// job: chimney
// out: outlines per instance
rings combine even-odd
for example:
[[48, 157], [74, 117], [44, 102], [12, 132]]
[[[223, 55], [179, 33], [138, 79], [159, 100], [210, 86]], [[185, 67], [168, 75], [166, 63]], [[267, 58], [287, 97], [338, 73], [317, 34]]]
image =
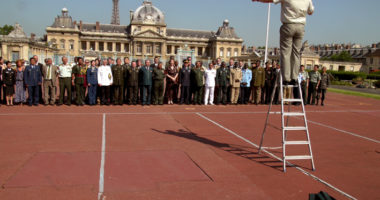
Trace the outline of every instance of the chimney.
[[77, 24], [77, 21], [74, 21], [73, 24], [75, 28]]
[[372, 44], [372, 48], [376, 48], [376, 44]]
[[98, 20], [96, 23], [96, 31], [99, 32], [100, 30], [100, 24]]
[[80, 20], [79, 29], [80, 30], [82, 30], [83, 25], [82, 20]]
[[33, 33], [31, 33], [31, 40], [35, 41], [33, 40], [35, 40], [35, 36], [37, 36]]

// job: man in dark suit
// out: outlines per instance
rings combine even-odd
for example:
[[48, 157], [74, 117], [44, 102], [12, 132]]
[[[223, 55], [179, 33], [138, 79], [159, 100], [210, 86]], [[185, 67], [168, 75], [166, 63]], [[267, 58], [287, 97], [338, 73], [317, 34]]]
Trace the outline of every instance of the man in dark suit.
[[[38, 86], [39, 88], [39, 103], [42, 104], [44, 103], [43, 100], [42, 96], [44, 92], [42, 89], [42, 85]], [[37, 55], [34, 55], [33, 58], [34, 58], [36, 62], [36, 66], [40, 68], [40, 72], [42, 72], [43, 64], [38, 62], [39, 60]]]
[[153, 67], [152, 69], [150, 66], [150, 61], [148, 60], [145, 61], [145, 66], [141, 67], [140, 70], [141, 84], [140, 95], [142, 99], [142, 105], [150, 105], [151, 101], [152, 80]]
[[29, 95], [28, 99], [29, 107], [33, 105], [38, 106], [39, 102], [39, 97], [40, 89], [39, 91], [42, 81], [41, 70], [36, 64], [35, 58], [33, 56], [30, 60], [30, 65], [25, 68], [24, 75], [24, 80], [25, 84], [28, 89], [28, 93]]
[[181, 97], [180, 104], [187, 103], [189, 106], [191, 97], [190, 91], [191, 81], [191, 69], [190, 69], [188, 60], [187, 59], [183, 61], [183, 66], [179, 74], [179, 80], [181, 91]]

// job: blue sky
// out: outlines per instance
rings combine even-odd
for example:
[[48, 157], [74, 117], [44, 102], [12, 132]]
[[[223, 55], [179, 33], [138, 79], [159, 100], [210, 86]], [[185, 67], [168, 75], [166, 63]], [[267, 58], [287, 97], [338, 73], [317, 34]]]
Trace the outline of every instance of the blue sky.
[[[221, 26], [224, 19], [228, 19], [240, 37], [242, 37], [247, 45], [263, 46], [265, 42], [265, 36], [267, 13], [267, 4], [253, 3], [249, 0], [152, 0], [153, 4], [165, 13], [167, 26], [171, 28], [180, 28], [215, 31]], [[315, 13], [308, 17], [308, 22], [306, 28], [305, 40], [312, 44], [335, 43], [356, 43], [364, 45], [380, 42], [380, 11], [380, 0], [313, 0], [315, 8]], [[28, 35], [33, 32], [40, 36], [44, 35], [46, 26], [50, 26], [63, 7], [67, 7], [74, 20], [94, 23], [98, 20], [102, 23], [110, 23], [111, 16], [112, 0], [0, 0], [0, 25], [20, 23]], [[279, 38], [278, 30], [281, 25], [280, 18], [280, 5], [274, 5], [272, 8], [270, 32], [270, 46], [278, 46]], [[120, 14], [121, 24], [129, 25], [129, 11], [134, 10], [142, 4], [143, 0], [120, 0]]]

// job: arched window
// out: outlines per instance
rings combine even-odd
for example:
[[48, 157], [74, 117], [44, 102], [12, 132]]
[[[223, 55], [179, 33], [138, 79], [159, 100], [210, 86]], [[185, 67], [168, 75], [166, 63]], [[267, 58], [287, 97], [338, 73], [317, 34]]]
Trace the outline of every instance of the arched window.
[[236, 47], [234, 50], [234, 55], [235, 57], [238, 56], [238, 51], [239, 51]]
[[70, 40], [69, 43], [69, 48], [70, 50], [74, 50], [74, 40]]
[[227, 51], [227, 57], [231, 57], [231, 48], [228, 48]]

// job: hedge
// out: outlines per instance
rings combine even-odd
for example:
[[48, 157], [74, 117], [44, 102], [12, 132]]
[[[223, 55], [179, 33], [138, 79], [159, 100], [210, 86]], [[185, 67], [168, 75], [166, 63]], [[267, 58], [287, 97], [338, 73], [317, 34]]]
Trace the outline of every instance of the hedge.
[[367, 79], [378, 80], [380, 80], [380, 74], [376, 74], [370, 73], [372, 74], [367, 75]]
[[328, 71], [326, 72], [330, 74], [337, 80], [352, 80], [358, 77], [362, 77], [360, 78], [365, 79], [367, 78], [367, 74], [360, 72], [352, 72], [336, 71]]

